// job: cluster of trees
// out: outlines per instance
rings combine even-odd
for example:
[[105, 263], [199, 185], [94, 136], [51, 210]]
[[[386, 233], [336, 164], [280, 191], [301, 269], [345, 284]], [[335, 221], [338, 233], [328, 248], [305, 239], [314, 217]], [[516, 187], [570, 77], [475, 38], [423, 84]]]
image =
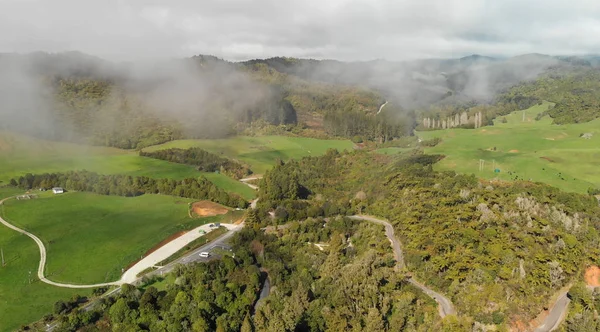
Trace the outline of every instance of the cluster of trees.
[[195, 166], [199, 171], [210, 172], [218, 171], [238, 179], [242, 178], [252, 173], [249, 166], [236, 161], [225, 158], [196, 147], [185, 149], [174, 148], [149, 152], [140, 151], [138, 155], [146, 157], [163, 160], [176, 163], [191, 165]]
[[180, 264], [169, 277], [170, 281], [166, 290], [160, 291], [152, 285], [141, 290], [130, 285], [123, 285], [119, 294], [115, 297], [103, 298], [94, 309], [88, 311], [80, 309], [55, 312], [60, 331], [98, 330], [103, 331], [238, 331], [253, 332], [250, 318], [252, 307], [260, 290], [261, 276], [259, 269], [254, 263], [254, 259], [247, 249], [236, 252], [236, 260], [226, 255], [222, 259], [187, 267]]
[[10, 180], [10, 185], [24, 189], [50, 189], [54, 187], [61, 187], [69, 190], [91, 192], [103, 195], [113, 195], [130, 197], [145, 194], [159, 194], [215, 201], [226, 206], [245, 208], [249, 203], [237, 195], [230, 194], [216, 186], [204, 177], [189, 178], [181, 180], [165, 179], [157, 179], [141, 176], [135, 177], [124, 175], [103, 175], [86, 171], [70, 171], [62, 173], [27, 174], [18, 178]]
[[364, 140], [374, 141], [382, 143], [392, 140], [392, 139], [408, 135], [413, 128], [413, 121], [407, 117], [395, 118], [386, 115], [390, 113], [388, 109], [386, 113], [382, 113], [378, 115], [366, 113], [363, 111], [349, 111], [341, 109], [326, 113], [323, 118], [323, 126], [327, 133], [334, 136], [345, 137], [351, 138], [356, 136]]
[[[439, 156], [414, 155], [405, 157], [375, 157], [362, 151], [355, 151], [348, 154], [329, 153], [322, 157], [310, 157], [275, 168], [266, 174], [261, 187], [258, 214], [284, 209], [288, 216], [302, 213], [294, 211], [296, 207], [322, 206], [326, 203], [346, 207], [339, 212], [348, 214], [365, 213], [386, 218], [391, 221], [403, 242], [408, 268], [422, 280], [450, 296], [458, 308], [459, 312], [485, 324], [505, 324], [514, 319], [527, 321], [536, 316], [553, 293], [577, 277], [586, 263], [595, 261], [600, 253], [600, 241], [598, 237], [600, 208], [596, 199], [592, 196], [562, 192], [546, 185], [527, 182], [516, 182], [509, 185], [477, 180], [474, 176], [458, 175], [453, 172], [435, 172], [430, 165], [439, 160]], [[309, 193], [308, 200], [298, 199], [285, 183], [271, 184], [275, 181], [294, 181], [293, 187], [304, 187]], [[263, 223], [277, 222], [277, 218], [267, 219]]]
[[569, 306], [569, 310], [564, 322], [560, 326], [559, 331], [600, 331], [600, 322], [597, 317], [597, 313], [600, 309], [600, 294], [597, 289], [589, 289], [584, 282], [578, 282], [568, 291], [568, 296], [571, 300]]
[[[395, 263], [390, 246], [380, 226], [341, 218], [332, 219], [326, 223], [323, 219], [311, 219], [301, 222], [292, 222], [287, 230], [283, 230], [279, 237], [248, 226], [232, 238], [235, 258], [224, 256], [219, 260], [187, 266], [178, 266], [171, 275], [166, 276], [166, 290], [159, 291], [151, 285], [140, 289], [125, 284], [118, 295], [100, 300], [100, 304], [89, 311], [58, 306], [55, 316], [60, 331], [90, 330], [111, 331], [214, 331], [222, 332], [283, 331], [352, 331], [451, 330], [446, 322], [440, 322], [435, 302], [409, 284], [403, 275], [394, 270]], [[257, 302], [262, 285], [267, 277], [272, 287], [269, 296]], [[325, 249], [321, 250], [312, 243], [322, 243]]]

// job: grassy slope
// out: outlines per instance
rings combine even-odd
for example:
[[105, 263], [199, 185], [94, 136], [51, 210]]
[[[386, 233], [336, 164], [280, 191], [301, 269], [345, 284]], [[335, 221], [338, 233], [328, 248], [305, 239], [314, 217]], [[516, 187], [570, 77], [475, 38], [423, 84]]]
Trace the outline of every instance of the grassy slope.
[[146, 151], [153, 151], [172, 148], [182, 148], [199, 147], [216, 154], [221, 154], [227, 157], [238, 159], [249, 164], [254, 172], [259, 174], [263, 173], [270, 168], [277, 159], [286, 160], [312, 155], [320, 155], [325, 153], [327, 149], [332, 148], [340, 150], [348, 149], [349, 150], [353, 148], [353, 143], [347, 140], [322, 140], [309, 138], [276, 136], [263, 136], [261, 137], [237, 137], [226, 139], [204, 140], [182, 140], [170, 142], [144, 149]]
[[[22, 324], [36, 320], [44, 315], [53, 311], [53, 304], [59, 300], [68, 299], [75, 294], [88, 295], [88, 290], [75, 290], [59, 288], [47, 285], [36, 279], [36, 273], [39, 262], [39, 251], [37, 246], [31, 239], [1, 225], [0, 230], [0, 246], [4, 251], [5, 258], [7, 263], [5, 267], [0, 267], [0, 332], [16, 330]], [[0, 199], [21, 193], [19, 190], [8, 188], [0, 188]], [[29, 274], [31, 270], [33, 281], [29, 284]]]
[[193, 167], [139, 156], [136, 152], [104, 147], [93, 147], [61, 142], [50, 142], [4, 132], [0, 132], [0, 185], [9, 181], [11, 178], [21, 176], [27, 173], [59, 172], [67, 170], [79, 170], [84, 169], [105, 174], [129, 174], [135, 176], [140, 175], [158, 178], [167, 178], [180, 179], [199, 176], [203, 174], [222, 189], [236, 193], [247, 199], [253, 199], [256, 193], [247, 186], [221, 174], [205, 173], [198, 172]]
[[92, 283], [118, 280], [121, 274], [121, 268], [125, 268], [149, 249], [172, 234], [204, 223], [203, 219], [192, 219], [188, 217], [188, 204], [190, 200], [168, 196], [148, 195], [132, 198], [112, 196], [103, 196], [87, 193], [69, 193], [63, 195], [24, 201], [11, 200], [5, 203], [3, 214], [9, 221], [39, 236], [45, 243], [48, 253], [46, 273], [50, 280], [63, 282], [82, 283]]
[[[542, 105], [537, 105], [525, 111], [526, 121], [522, 122], [522, 112], [518, 111], [506, 116], [507, 123], [502, 123], [501, 118], [497, 119], [494, 126], [485, 127], [473, 130], [459, 129], [419, 132], [418, 136], [427, 139], [440, 136], [443, 140], [438, 146], [425, 149], [427, 153], [443, 154], [447, 157], [435, 166], [440, 170], [453, 170], [464, 173], [473, 173], [484, 178], [496, 178], [509, 181], [519, 175], [522, 179], [544, 182], [567, 191], [584, 192], [590, 187], [600, 187], [600, 173], [596, 162], [600, 159], [600, 120], [582, 124], [552, 125], [550, 118], [545, 117], [538, 121], [535, 120], [536, 115], [547, 109], [550, 104], [546, 102]], [[580, 133], [594, 133], [590, 140], [580, 138]], [[485, 159], [485, 169], [479, 173], [479, 159]], [[495, 167], [500, 169], [500, 173], [494, 173], [494, 160]]]

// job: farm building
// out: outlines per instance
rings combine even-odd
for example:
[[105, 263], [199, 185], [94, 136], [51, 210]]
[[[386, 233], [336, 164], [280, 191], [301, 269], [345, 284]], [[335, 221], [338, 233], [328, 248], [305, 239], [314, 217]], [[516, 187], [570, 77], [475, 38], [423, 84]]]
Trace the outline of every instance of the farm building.
[[55, 187], [51, 189], [54, 194], [60, 194], [64, 193], [64, 189], [60, 187]]

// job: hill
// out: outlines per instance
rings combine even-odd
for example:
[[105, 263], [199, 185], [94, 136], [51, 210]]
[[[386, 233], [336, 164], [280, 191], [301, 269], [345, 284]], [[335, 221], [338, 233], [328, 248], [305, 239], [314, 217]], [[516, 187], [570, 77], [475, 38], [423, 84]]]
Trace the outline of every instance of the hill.
[[[0, 127], [42, 138], [132, 149], [138, 149], [180, 138], [223, 138], [242, 132], [252, 132], [255, 123], [282, 127], [286, 130], [307, 128], [331, 135], [350, 137], [357, 135], [375, 138], [404, 135], [412, 129], [412, 121], [377, 118], [372, 116], [386, 100], [378, 92], [357, 86], [311, 82], [257, 65], [236, 64], [211, 57], [201, 56], [149, 64], [116, 64], [78, 53], [54, 54], [37, 53], [26, 55], [5, 55], [0, 57], [0, 69], [4, 74], [0, 83], [4, 110]], [[340, 113], [349, 116], [352, 121], [337, 121]]]

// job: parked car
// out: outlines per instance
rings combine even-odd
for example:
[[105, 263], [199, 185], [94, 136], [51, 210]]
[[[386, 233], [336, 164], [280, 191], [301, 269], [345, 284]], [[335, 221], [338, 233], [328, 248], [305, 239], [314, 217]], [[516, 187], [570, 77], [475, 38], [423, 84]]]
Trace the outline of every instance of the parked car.
[[199, 255], [200, 257], [207, 258], [211, 255], [210, 254], [209, 252], [201, 252]]

